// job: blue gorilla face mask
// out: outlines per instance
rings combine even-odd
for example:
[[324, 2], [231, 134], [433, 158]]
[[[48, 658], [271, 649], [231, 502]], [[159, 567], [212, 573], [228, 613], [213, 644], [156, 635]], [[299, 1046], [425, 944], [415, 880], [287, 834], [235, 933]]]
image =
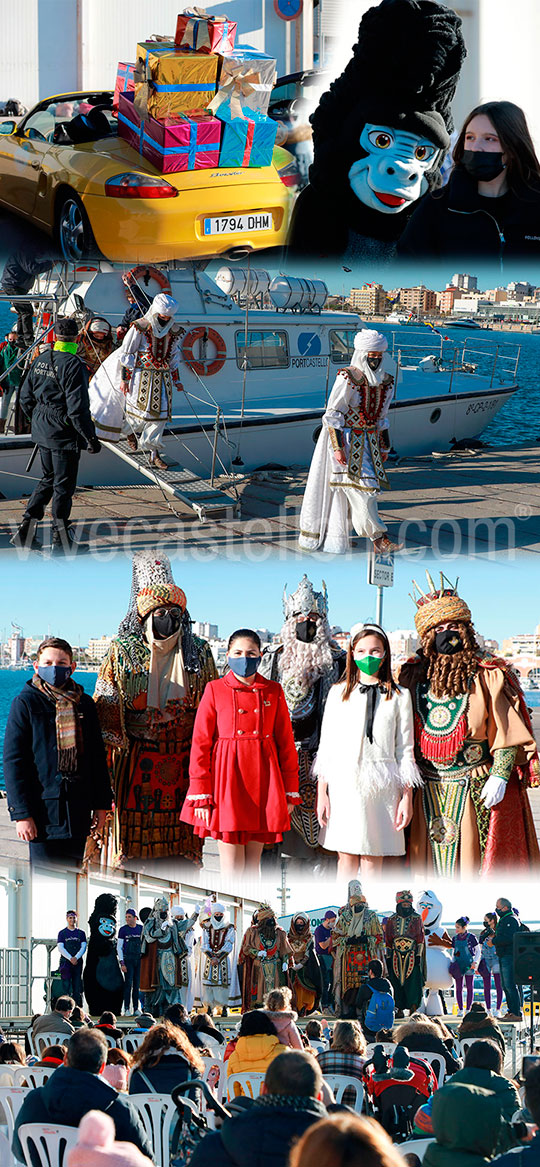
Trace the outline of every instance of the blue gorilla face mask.
[[441, 152], [426, 138], [388, 127], [365, 124], [360, 136], [360, 146], [367, 154], [352, 165], [348, 175], [351, 188], [358, 199], [369, 207], [386, 214], [396, 214], [408, 207], [429, 189], [426, 173], [434, 167]]
[[98, 929], [101, 935], [107, 938], [114, 937], [116, 929], [115, 921], [109, 917], [100, 917]]

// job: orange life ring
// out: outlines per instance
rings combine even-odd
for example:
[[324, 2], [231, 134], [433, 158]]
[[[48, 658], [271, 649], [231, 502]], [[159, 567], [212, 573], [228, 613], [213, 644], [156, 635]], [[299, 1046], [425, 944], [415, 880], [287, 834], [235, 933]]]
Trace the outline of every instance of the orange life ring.
[[131, 269], [123, 275], [122, 279], [127, 289], [141, 277], [148, 277], [155, 280], [162, 292], [169, 294], [171, 293], [171, 286], [167, 275], [155, 266], [142, 264]]
[[[187, 333], [182, 343], [182, 355], [185, 362], [193, 371], [199, 375], [212, 376], [223, 368], [226, 360], [226, 345], [222, 336], [211, 327], [199, 326]], [[194, 356], [194, 343], [204, 338], [212, 341], [216, 350], [216, 355], [211, 361], [207, 360], [203, 361]]]

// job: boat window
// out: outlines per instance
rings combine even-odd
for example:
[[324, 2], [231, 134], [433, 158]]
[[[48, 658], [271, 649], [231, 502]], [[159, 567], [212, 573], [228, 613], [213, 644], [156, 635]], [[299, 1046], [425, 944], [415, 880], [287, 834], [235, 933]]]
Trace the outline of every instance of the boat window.
[[338, 364], [349, 363], [352, 357], [354, 349], [354, 340], [357, 330], [351, 329], [341, 329], [339, 330], [330, 330], [330, 353], [332, 363]]
[[284, 331], [260, 331], [254, 332], [248, 331], [247, 336], [244, 331], [235, 334], [237, 364], [240, 369], [244, 369], [244, 356], [246, 360], [247, 369], [266, 368], [284, 368], [289, 366], [288, 334]]

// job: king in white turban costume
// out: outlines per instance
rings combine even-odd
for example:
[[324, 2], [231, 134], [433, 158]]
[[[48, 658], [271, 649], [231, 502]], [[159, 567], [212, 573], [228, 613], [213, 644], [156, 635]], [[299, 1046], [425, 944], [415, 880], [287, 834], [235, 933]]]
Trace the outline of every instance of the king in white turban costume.
[[321, 550], [331, 553], [342, 553], [348, 551], [350, 528], [387, 551], [393, 547], [385, 535], [386, 529], [378, 514], [377, 498], [381, 490], [389, 487], [384, 465], [384, 452], [389, 449], [388, 428], [388, 412], [394, 391], [395, 362], [387, 355], [388, 342], [382, 334], [371, 328], [356, 333], [351, 367], [339, 369], [322, 421], [322, 428], [312, 459], [301, 511], [299, 545], [306, 550]]
[[154, 298], [147, 314], [131, 325], [120, 347], [103, 363], [90, 383], [90, 403], [97, 434], [105, 440], [117, 441], [126, 436], [133, 450], [138, 447], [150, 453], [150, 460], [161, 466], [160, 452], [165, 425], [171, 420], [173, 389], [182, 389], [178, 372], [181, 360], [181, 339], [185, 331], [174, 319], [179, 304], [171, 296], [161, 293]]

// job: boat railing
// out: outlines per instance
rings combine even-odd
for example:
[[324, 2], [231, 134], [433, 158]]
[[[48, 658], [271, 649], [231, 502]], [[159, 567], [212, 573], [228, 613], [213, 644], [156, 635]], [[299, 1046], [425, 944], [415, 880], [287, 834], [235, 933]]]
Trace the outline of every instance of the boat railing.
[[522, 346], [494, 344], [492, 340], [487, 342], [489, 347], [471, 347], [471, 337], [457, 343], [441, 338], [435, 343], [410, 344], [393, 342], [391, 352], [401, 371], [408, 368], [417, 368], [422, 360], [429, 356], [434, 358], [436, 371], [450, 373], [450, 391], [456, 373], [466, 373], [488, 379], [491, 388], [497, 375], [501, 383], [516, 378]]

